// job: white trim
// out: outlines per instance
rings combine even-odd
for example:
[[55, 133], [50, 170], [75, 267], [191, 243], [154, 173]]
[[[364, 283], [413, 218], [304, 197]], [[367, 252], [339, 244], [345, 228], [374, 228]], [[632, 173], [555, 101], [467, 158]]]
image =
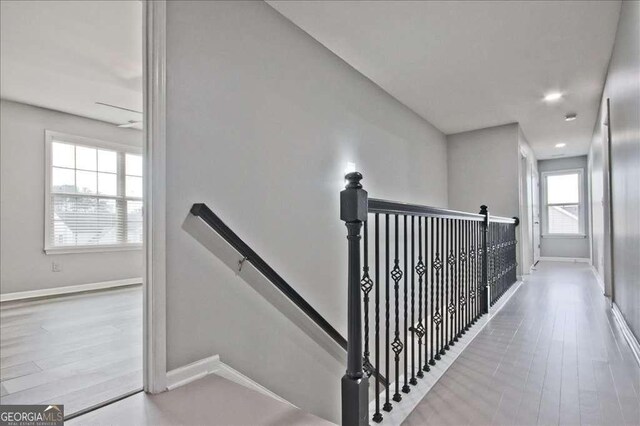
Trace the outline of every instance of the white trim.
[[44, 249], [45, 254], [50, 255], [67, 254], [90, 253], [106, 252], [127, 251], [141, 250], [143, 248], [142, 244], [128, 244], [124, 245], [106, 245], [84, 246], [55, 247]]
[[591, 264], [591, 270], [595, 277], [598, 284], [601, 288], [604, 295], [605, 289], [605, 284], [603, 279], [599, 272], [593, 264]]
[[116, 280], [101, 282], [44, 289], [1, 294], [0, 295], [0, 302], [39, 298], [68, 294], [78, 293], [118, 287], [135, 285], [142, 283], [142, 278], [130, 278], [126, 279]]
[[539, 260], [542, 261], [552, 261], [563, 262], [584, 263], [591, 263], [591, 260], [588, 258], [584, 258], [564, 257], [540, 257]]
[[151, 393], [159, 393], [166, 389], [167, 372], [166, 365], [166, 194], [166, 27], [166, 0], [145, 0], [143, 4], [143, 21], [144, 101], [144, 156], [144, 222], [145, 271], [144, 276], [144, 390]]
[[275, 399], [283, 403], [293, 406], [291, 403], [221, 361], [218, 354], [210, 357], [199, 360], [179, 368], [169, 371], [166, 376], [167, 390], [170, 391], [205, 377], [211, 374], [216, 374], [231, 381]]
[[[576, 168], [574, 169], [568, 169], [542, 172], [541, 176], [542, 186], [542, 203], [543, 207], [541, 217], [541, 234], [543, 238], [557, 237], [562, 238], [566, 238], [572, 236], [578, 238], [583, 238], [586, 234], [586, 223], [585, 219], [586, 213], [586, 200], [584, 200], [584, 193], [586, 189], [584, 185], [584, 178], [585, 168]], [[549, 204], [547, 200], [547, 177], [570, 174], [575, 174], [576, 172], [579, 176], [579, 197], [578, 201], [579, 213], [579, 232], [576, 234], [553, 234], [548, 232], [549, 225], [548, 220], [548, 207], [556, 205], [572, 204], [574, 203], [553, 204]]]
[[612, 309], [613, 315], [625, 338], [635, 358], [640, 366], [640, 344], [629, 327], [627, 323], [617, 305], [613, 301], [612, 305]]
[[[488, 315], [484, 315], [459, 340], [435, 365], [430, 367], [430, 371], [425, 373], [424, 377], [418, 381], [417, 386], [411, 386], [411, 392], [407, 394], [402, 393], [402, 403], [395, 405], [391, 412], [383, 412], [383, 421], [378, 424], [389, 425], [401, 425], [415, 408], [423, 399], [439, 379], [444, 375], [447, 370], [464, 350], [484, 328], [488, 323], [507, 303], [524, 282], [518, 281], [491, 307]], [[369, 418], [371, 418], [375, 412], [375, 399], [369, 403]], [[400, 376], [399, 380], [402, 384], [404, 381], [404, 376]], [[389, 388], [393, 388], [396, 386], [392, 383]]]

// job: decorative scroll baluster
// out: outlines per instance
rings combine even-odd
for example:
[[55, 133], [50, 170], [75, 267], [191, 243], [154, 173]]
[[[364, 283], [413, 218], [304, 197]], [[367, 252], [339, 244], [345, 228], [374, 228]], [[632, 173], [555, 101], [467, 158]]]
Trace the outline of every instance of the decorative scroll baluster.
[[424, 375], [422, 369], [422, 339], [425, 330], [423, 324], [422, 303], [423, 275], [425, 271], [425, 267], [422, 258], [422, 219], [420, 216], [418, 219], [418, 262], [416, 266], [416, 272], [418, 276], [418, 323], [415, 327], [414, 331], [418, 338], [418, 350], [417, 377], [421, 379]]
[[399, 391], [399, 386], [400, 382], [399, 378], [400, 358], [400, 354], [403, 349], [403, 344], [400, 338], [399, 300], [399, 283], [402, 278], [403, 273], [399, 266], [399, 222], [398, 215], [395, 215], [395, 233], [394, 237], [395, 241], [395, 250], [394, 267], [391, 273], [392, 278], [394, 282], [395, 304], [395, 328], [394, 339], [392, 343], [392, 349], [394, 353], [395, 371], [395, 393], [392, 399], [397, 402], [401, 401], [402, 397]]
[[445, 314], [442, 308], [442, 302], [445, 298], [444, 292], [445, 280], [445, 273], [447, 269], [444, 267], [444, 263], [446, 255], [444, 244], [446, 219], [440, 219], [440, 223], [438, 236], [440, 243], [440, 250], [441, 258], [438, 270], [442, 270], [442, 274], [438, 280], [438, 288], [436, 291], [436, 325], [438, 325], [440, 329], [438, 335], [439, 339], [438, 348], [438, 352], [435, 357], [436, 360], [440, 360], [440, 355], [444, 355], [444, 322]]
[[[455, 272], [456, 257], [454, 253], [455, 229], [455, 222], [450, 219], [448, 237], [448, 247], [449, 253], [447, 258], [447, 262], [449, 266], [449, 280], [448, 278], [449, 288], [447, 310], [449, 314], [449, 327], [447, 339], [449, 339], [448, 346], [454, 346], [453, 334], [455, 306], [454, 301], [454, 284], [456, 279]], [[449, 350], [449, 347], [445, 348]]]
[[[385, 375], [390, 378], [390, 307], [390, 272], [389, 227], [389, 214], [385, 214]], [[383, 410], [388, 412], [392, 410], [392, 406], [390, 402], [390, 384], [387, 382], [385, 386], [385, 402], [383, 406]]]
[[426, 216], [424, 219], [424, 264], [425, 268], [424, 275], [424, 342], [424, 363], [422, 368], [425, 373], [430, 371], [428, 360], [428, 357], [429, 325], [428, 320], [430, 323], [428, 313], [428, 296], [429, 274], [427, 273], [428, 269], [429, 260], [428, 237], [429, 233], [428, 220]]
[[404, 248], [403, 252], [404, 256], [404, 272], [405, 270], [404, 279], [404, 340], [405, 344], [404, 357], [404, 384], [401, 390], [405, 393], [410, 393], [410, 387], [408, 381], [408, 331], [410, 326], [408, 323], [408, 311], [407, 313], [408, 305], [408, 278], [406, 273], [408, 265], [408, 259], [407, 228], [407, 215], [404, 215], [404, 230], [403, 234], [404, 238]]
[[[380, 260], [379, 245], [380, 247], [379, 234], [379, 214], [375, 213], [375, 275], [376, 279], [375, 284], [375, 348], [376, 370], [380, 371], [381, 360], [380, 357], [380, 282], [380, 267], [379, 269]], [[380, 380], [375, 380], [375, 412], [373, 416], [373, 421], [377, 422], [381, 422], [383, 418], [380, 409]]]
[[466, 223], [460, 221], [458, 229], [459, 229], [458, 241], [459, 255], [458, 257], [459, 261], [459, 285], [458, 304], [459, 308], [458, 315], [458, 339], [465, 333], [465, 328], [464, 319], [466, 300], [465, 293], [466, 273], [465, 275], [466, 257], [466, 252], [464, 244], [464, 240]]
[[[415, 320], [415, 246], [415, 218], [413, 215], [411, 219], [411, 272], [411, 329], [412, 333], [414, 332]], [[411, 367], [412, 375], [410, 381], [410, 385], [417, 385], [415, 366], [415, 339], [412, 335], [411, 344]]]
[[430, 354], [429, 365], [435, 365], [434, 352], [434, 283], [434, 279], [436, 256], [434, 249], [434, 240], [436, 232], [434, 225], [434, 219], [432, 216], [430, 219], [430, 223], [431, 235], [430, 233], [431, 260], [430, 277], [431, 275], [430, 284], [430, 319], [429, 323], [430, 331]]
[[363, 367], [364, 372], [370, 377], [374, 370], [370, 360], [369, 337], [369, 300], [370, 302], [369, 294], [373, 287], [373, 281], [370, 277], [369, 273], [368, 252], [368, 221], [364, 221], [364, 237], [363, 258], [364, 262], [363, 271], [363, 275], [361, 281], [361, 288], [364, 296], [363, 300], [364, 316], [364, 344]]

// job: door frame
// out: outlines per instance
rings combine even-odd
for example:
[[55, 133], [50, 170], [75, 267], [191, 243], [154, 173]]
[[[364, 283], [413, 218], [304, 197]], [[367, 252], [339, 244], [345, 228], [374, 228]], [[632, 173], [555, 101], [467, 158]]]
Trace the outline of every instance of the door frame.
[[166, 0], [143, 0], [143, 87], [144, 107], [143, 111], [144, 143], [144, 242], [143, 311], [144, 360], [143, 375], [144, 391], [150, 393], [158, 393], [166, 390], [166, 232]]

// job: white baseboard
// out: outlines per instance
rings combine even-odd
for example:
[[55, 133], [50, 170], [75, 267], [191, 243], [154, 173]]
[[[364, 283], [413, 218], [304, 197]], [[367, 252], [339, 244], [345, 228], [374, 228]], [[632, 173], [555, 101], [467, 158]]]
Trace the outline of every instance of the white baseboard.
[[86, 284], [76, 285], [45, 289], [10, 293], [0, 294], [0, 302], [39, 298], [84, 292], [133, 285], [142, 283], [142, 278], [130, 278], [128, 279], [116, 280], [101, 282]]
[[616, 322], [620, 328], [623, 334], [633, 353], [635, 358], [640, 366], [640, 344], [637, 339], [632, 332], [618, 307], [614, 302], [612, 305], [612, 309]]
[[[425, 373], [423, 378], [419, 379], [417, 385], [411, 387], [411, 391], [407, 394], [402, 393], [402, 401], [394, 405], [392, 412], [382, 412], [383, 420], [378, 424], [385, 425], [398, 425], [402, 424], [415, 408], [423, 399], [435, 384], [445, 373], [463, 351], [483, 329], [487, 324], [507, 303], [516, 291], [523, 285], [523, 281], [518, 281], [511, 286], [495, 304], [491, 307], [488, 315], [484, 315], [459, 340], [435, 365], [430, 367], [430, 371]], [[369, 403], [369, 418], [370, 420], [375, 412], [375, 399]], [[404, 384], [404, 376], [400, 376], [399, 382]], [[395, 382], [390, 385], [390, 389], [395, 389]], [[371, 386], [374, 379], [370, 377], [369, 381]], [[384, 392], [382, 392], [381, 397], [384, 401]]]
[[584, 258], [564, 257], [540, 257], [539, 260], [542, 261], [556, 261], [563, 262], [582, 263], [591, 263], [591, 260], [588, 258]]
[[275, 399], [283, 403], [293, 406], [291, 403], [221, 361], [218, 354], [210, 357], [199, 360], [192, 363], [167, 372], [167, 392], [188, 384], [194, 381], [205, 377], [210, 374], [216, 374], [231, 381]]
[[599, 272], [592, 263], [591, 266], [591, 270], [595, 277], [598, 284], [601, 288], [603, 292], [604, 295], [605, 293], [605, 284], [603, 279]]

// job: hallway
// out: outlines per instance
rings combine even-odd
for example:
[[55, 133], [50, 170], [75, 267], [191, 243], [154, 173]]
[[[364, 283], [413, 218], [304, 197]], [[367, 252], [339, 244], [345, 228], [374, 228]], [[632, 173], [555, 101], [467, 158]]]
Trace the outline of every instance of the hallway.
[[580, 263], [542, 262], [506, 305], [470, 344], [407, 419], [405, 425], [521, 424], [583, 424], [640, 425], [640, 369], [618, 328], [599, 287], [588, 265]]

